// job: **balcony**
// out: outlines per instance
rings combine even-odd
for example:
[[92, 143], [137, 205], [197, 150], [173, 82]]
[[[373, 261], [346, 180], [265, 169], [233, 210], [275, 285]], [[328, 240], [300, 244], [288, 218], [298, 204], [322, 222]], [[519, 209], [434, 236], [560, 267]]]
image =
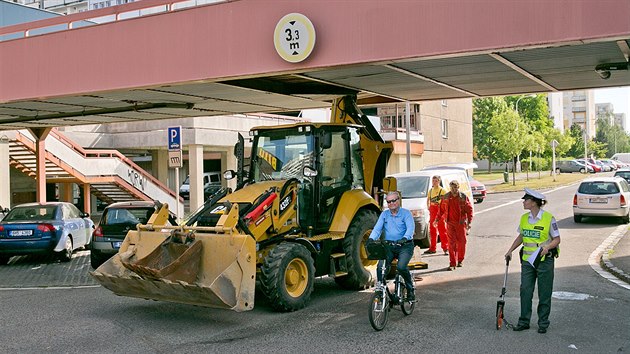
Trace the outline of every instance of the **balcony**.
[[[381, 128], [381, 135], [385, 141], [406, 141], [407, 138], [406, 129], [402, 128]], [[416, 130], [411, 130], [410, 133], [409, 140], [412, 142], [424, 143], [424, 137], [422, 133]]]

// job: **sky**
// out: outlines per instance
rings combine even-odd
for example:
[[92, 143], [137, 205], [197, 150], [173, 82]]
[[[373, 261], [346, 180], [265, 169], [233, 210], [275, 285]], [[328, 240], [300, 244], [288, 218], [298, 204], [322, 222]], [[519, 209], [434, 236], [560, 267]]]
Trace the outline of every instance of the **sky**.
[[626, 130], [630, 130], [630, 113], [630, 87], [622, 87], [620, 88], [614, 88], [598, 89], [594, 90], [595, 103], [612, 103], [614, 108], [614, 113], [626, 113]]

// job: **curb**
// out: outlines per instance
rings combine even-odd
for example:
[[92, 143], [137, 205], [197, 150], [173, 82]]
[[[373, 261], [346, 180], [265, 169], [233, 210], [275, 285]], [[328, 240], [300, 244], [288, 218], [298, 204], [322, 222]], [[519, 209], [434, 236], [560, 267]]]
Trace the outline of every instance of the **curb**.
[[610, 255], [614, 252], [614, 248], [621, 239], [621, 238], [625, 236], [625, 233], [621, 233], [620, 235], [607, 244], [601, 255], [600, 262], [601, 267], [610, 273], [626, 283], [630, 284], [630, 276], [622, 270], [615, 266], [610, 259]]

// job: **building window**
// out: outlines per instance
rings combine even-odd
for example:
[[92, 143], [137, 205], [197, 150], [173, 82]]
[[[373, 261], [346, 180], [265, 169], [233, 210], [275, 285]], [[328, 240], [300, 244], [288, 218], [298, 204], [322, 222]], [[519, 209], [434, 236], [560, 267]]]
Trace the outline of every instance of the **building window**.
[[448, 121], [449, 120], [443, 119], [441, 121], [441, 133], [443, 138], [448, 138]]

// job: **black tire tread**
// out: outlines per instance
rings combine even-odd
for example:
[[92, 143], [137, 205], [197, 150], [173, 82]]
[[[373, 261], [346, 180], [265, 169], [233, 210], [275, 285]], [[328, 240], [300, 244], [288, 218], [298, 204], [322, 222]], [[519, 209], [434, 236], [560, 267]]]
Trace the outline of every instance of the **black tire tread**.
[[70, 262], [72, 258], [72, 254], [73, 248], [74, 245], [71, 237], [69, 235], [68, 237], [70, 238], [71, 242], [71, 250], [68, 255], [67, 249], [66, 251], [65, 247], [64, 250], [59, 252], [58, 254], [59, 258], [62, 262]]
[[[297, 243], [283, 242], [274, 247], [269, 253], [265, 259], [261, 268], [260, 279], [260, 288], [274, 310], [284, 312], [291, 312], [305, 307], [308, 303], [313, 290], [315, 269], [313, 259], [309, 251], [303, 246]], [[285, 268], [289, 261], [297, 257], [303, 259], [308, 267], [309, 275], [309, 283], [304, 292], [300, 297], [296, 298], [291, 297], [286, 291], [284, 281]]]
[[355, 216], [349, 227], [343, 240], [343, 249], [346, 256], [346, 262], [348, 274], [344, 276], [335, 278], [335, 280], [342, 288], [350, 290], [359, 290], [364, 289], [370, 285], [372, 278], [370, 272], [366, 270], [360, 258], [362, 243], [362, 238], [366, 231], [374, 226], [378, 220], [378, 216], [375, 212], [368, 210], [360, 210]]
[[382, 322], [377, 322], [374, 313], [374, 307], [375, 297], [380, 297], [383, 295], [378, 292], [374, 292], [370, 298], [370, 305], [368, 313], [369, 320], [371, 325], [376, 331], [380, 331], [385, 328], [388, 321], [390, 308], [389, 304], [384, 305], [384, 310], [383, 315], [384, 317]]

